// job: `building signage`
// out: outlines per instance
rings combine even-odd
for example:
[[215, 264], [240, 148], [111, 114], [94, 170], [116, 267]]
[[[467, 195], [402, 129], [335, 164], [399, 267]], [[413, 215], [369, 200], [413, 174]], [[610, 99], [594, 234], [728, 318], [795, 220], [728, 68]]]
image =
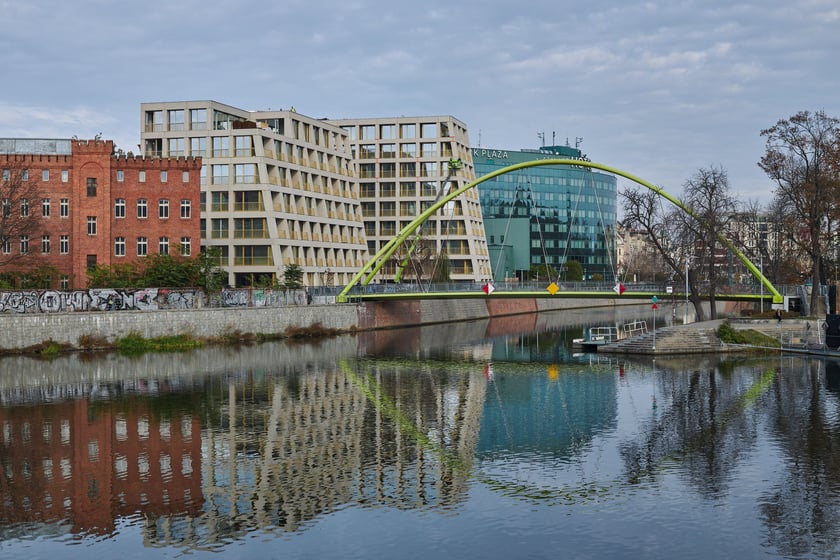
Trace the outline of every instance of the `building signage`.
[[502, 150], [494, 150], [478, 148], [472, 148], [472, 153], [473, 157], [484, 157], [492, 159], [509, 159], [508, 151]]

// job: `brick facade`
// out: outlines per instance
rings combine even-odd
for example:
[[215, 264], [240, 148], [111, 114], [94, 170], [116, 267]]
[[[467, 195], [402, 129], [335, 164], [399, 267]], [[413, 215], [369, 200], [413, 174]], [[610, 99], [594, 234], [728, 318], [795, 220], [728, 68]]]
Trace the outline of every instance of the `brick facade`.
[[[170, 255], [179, 255], [182, 241], [188, 242], [189, 256], [196, 256], [200, 248], [200, 158], [144, 158], [116, 154], [111, 140], [70, 140], [72, 154], [15, 152], [0, 154], [0, 169], [19, 169], [28, 171], [28, 181], [37, 182], [38, 200], [30, 200], [30, 219], [41, 221], [31, 236], [29, 254], [6, 264], [3, 271], [26, 271], [44, 265], [55, 267], [60, 275], [51, 283], [53, 288], [78, 289], [86, 287], [88, 267], [94, 263], [101, 266], [133, 262], [142, 257], [143, 239], [147, 255], [168, 251]], [[21, 250], [16, 240], [11, 240], [11, 252]]]

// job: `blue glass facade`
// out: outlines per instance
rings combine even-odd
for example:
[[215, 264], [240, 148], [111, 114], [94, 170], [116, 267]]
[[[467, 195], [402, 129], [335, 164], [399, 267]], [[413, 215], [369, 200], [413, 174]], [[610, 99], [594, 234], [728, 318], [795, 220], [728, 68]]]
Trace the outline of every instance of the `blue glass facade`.
[[[588, 168], [571, 166], [537, 166], [506, 173], [478, 185], [480, 201], [494, 278], [498, 281], [508, 278], [528, 279], [528, 272], [533, 265], [549, 265], [564, 279], [565, 263], [573, 260], [581, 263], [586, 279], [615, 280], [615, 228], [617, 216], [617, 180], [613, 175]], [[542, 159], [584, 159], [579, 149], [566, 146], [552, 146], [534, 150], [517, 151], [482, 148], [471, 148], [476, 178], [515, 164]]]

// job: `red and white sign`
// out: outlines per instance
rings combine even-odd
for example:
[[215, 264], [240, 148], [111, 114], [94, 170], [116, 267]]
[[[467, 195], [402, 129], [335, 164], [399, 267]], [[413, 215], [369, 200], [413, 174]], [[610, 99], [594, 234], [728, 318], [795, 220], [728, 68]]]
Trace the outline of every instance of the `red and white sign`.
[[483, 291], [488, 295], [490, 295], [494, 290], [495, 292], [495, 287], [491, 284], [490, 283], [486, 283], [482, 288]]
[[625, 292], [625, 287], [622, 283], [618, 282], [614, 287], [613, 289], [619, 296]]

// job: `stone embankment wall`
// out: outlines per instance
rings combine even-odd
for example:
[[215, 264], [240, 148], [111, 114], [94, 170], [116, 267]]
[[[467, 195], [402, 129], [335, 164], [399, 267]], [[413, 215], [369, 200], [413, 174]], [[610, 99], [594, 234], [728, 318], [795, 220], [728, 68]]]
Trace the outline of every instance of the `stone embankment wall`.
[[92, 337], [113, 342], [134, 332], [148, 338], [180, 334], [191, 334], [197, 337], [217, 337], [234, 333], [269, 334], [285, 334], [288, 329], [317, 327], [342, 331], [388, 329], [451, 322], [475, 320], [501, 316], [591, 307], [612, 307], [616, 305], [639, 305], [637, 300], [527, 299], [454, 299], [448, 300], [400, 301], [352, 304], [319, 304], [276, 307], [216, 308], [146, 311], [129, 310], [36, 314], [0, 313], [0, 351], [15, 351], [35, 346], [47, 341], [79, 347], [81, 337]]

